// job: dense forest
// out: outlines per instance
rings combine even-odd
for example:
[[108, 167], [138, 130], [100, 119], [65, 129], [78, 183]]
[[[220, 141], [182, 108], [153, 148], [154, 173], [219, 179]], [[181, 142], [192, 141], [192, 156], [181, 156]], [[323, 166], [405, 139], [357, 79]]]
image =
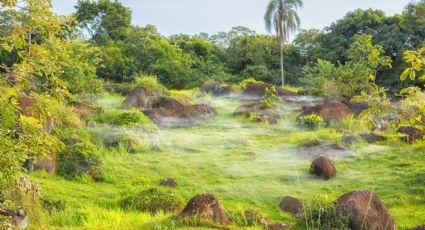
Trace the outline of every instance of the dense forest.
[[[260, 229], [396, 229], [408, 229], [425, 223], [425, 92], [425, 0], [408, 3], [401, 14], [387, 15], [382, 10], [355, 10], [323, 29], [299, 30], [291, 41], [285, 35], [300, 27], [295, 10], [303, 6], [300, 0], [271, 0], [265, 15], [266, 28], [276, 30], [277, 34], [259, 34], [249, 28], [235, 25], [230, 31], [208, 34], [162, 36], [154, 25], [132, 25], [132, 11], [117, 0], [79, 0], [72, 15], [61, 16], [52, 12], [51, 0], [0, 0], [0, 229], [183, 229], [187, 228]], [[360, 228], [354, 207], [342, 208], [346, 192], [367, 189], [367, 211], [372, 200], [378, 214], [361, 214]], [[289, 10], [289, 27], [284, 31], [271, 21], [282, 9]], [[306, 165], [305, 160], [313, 160], [313, 165]], [[338, 176], [331, 159], [337, 164]], [[346, 195], [363, 196], [355, 192]]]

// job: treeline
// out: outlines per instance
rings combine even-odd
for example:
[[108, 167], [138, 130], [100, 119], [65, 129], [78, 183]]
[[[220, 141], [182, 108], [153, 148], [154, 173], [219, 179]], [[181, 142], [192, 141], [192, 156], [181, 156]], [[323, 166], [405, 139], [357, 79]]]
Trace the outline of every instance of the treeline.
[[[103, 0], [97, 1], [78, 1], [75, 14], [68, 26], [66, 38], [76, 38], [82, 35], [89, 37], [89, 44], [82, 41], [74, 48], [88, 64], [84, 70], [80, 68], [76, 77], [64, 76], [65, 80], [72, 81], [72, 88], [79, 88], [75, 92], [84, 90], [83, 74], [91, 77], [95, 74], [106, 81], [119, 82], [130, 82], [140, 73], [155, 75], [166, 87], [178, 89], [198, 87], [207, 80], [232, 83], [241, 81], [250, 77], [263, 81], [276, 84], [280, 83], [279, 70], [279, 45], [275, 36], [257, 34], [248, 28], [235, 26], [231, 31], [210, 35], [203, 33], [194, 36], [181, 34], [165, 37], [160, 34], [154, 26], [149, 25], [145, 27], [131, 25], [132, 12], [118, 1]], [[417, 49], [423, 45], [425, 34], [425, 0], [408, 4], [401, 15], [386, 16], [384, 12], [379, 10], [358, 10], [349, 13], [344, 17], [323, 30], [305, 30], [300, 32], [291, 44], [284, 46], [284, 67], [289, 85], [304, 85], [305, 70], [316, 64], [318, 60], [326, 60], [335, 65], [344, 64], [349, 60], [348, 50], [358, 35], [372, 35], [372, 44], [382, 46], [384, 55], [391, 58], [393, 65], [377, 69], [374, 81], [379, 85], [389, 88], [391, 92], [396, 92], [410, 83], [399, 82], [400, 73], [406, 68], [402, 55], [404, 51]], [[14, 10], [1, 10], [0, 20], [2, 24], [1, 33], [5, 33], [15, 20], [19, 21], [22, 13]], [[0, 52], [0, 62], [7, 66], [12, 66], [17, 57], [6, 52]], [[82, 53], [81, 46], [89, 46]], [[422, 85], [418, 80], [413, 84]], [[75, 69], [71, 73], [75, 76]], [[37, 41], [36, 37], [32, 40]]]

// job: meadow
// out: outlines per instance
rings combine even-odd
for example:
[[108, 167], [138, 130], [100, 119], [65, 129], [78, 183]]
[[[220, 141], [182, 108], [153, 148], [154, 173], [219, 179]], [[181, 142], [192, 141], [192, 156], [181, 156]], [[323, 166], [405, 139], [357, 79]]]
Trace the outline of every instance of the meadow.
[[[49, 176], [42, 172], [33, 173], [31, 177], [40, 183], [46, 197], [53, 201], [62, 201], [65, 205], [64, 209], [45, 213], [43, 227], [47, 229], [188, 229], [190, 225], [175, 218], [176, 214], [160, 212], [154, 214], [122, 209], [119, 204], [122, 199], [148, 189], [157, 188], [174, 195], [184, 203], [197, 194], [208, 192], [215, 194], [222, 203], [233, 222], [229, 229], [262, 229], [262, 225], [250, 226], [240, 216], [246, 210], [255, 210], [274, 221], [290, 222], [295, 225], [294, 229], [305, 229], [298, 226], [296, 218], [279, 210], [279, 202], [284, 196], [291, 195], [309, 202], [319, 201], [327, 203], [331, 202], [343, 194], [353, 190], [369, 190], [375, 192], [390, 211], [400, 229], [416, 226], [425, 222], [425, 185], [424, 180], [425, 142], [410, 144], [399, 141], [399, 135], [393, 133], [388, 141], [370, 144], [361, 141], [350, 145], [342, 143], [342, 133], [358, 134], [365, 130], [354, 118], [315, 130], [309, 130], [297, 126], [296, 117], [301, 106], [316, 101], [310, 97], [300, 97], [294, 102], [285, 102], [280, 105], [281, 117], [276, 125], [253, 123], [233, 117], [234, 108], [243, 103], [243, 99], [234, 94], [227, 97], [212, 97], [192, 98], [194, 91], [181, 91], [196, 102], [212, 104], [218, 111], [218, 116], [209, 119], [198, 126], [185, 128], [144, 130], [130, 127], [122, 128], [107, 124], [102, 124], [95, 128], [89, 128], [91, 134], [95, 137], [113, 132], [121, 132], [127, 135], [136, 136], [142, 140], [139, 147], [130, 152], [123, 147], [101, 148], [104, 174], [104, 182], [96, 182], [87, 176], [71, 180], [58, 176]], [[337, 166], [337, 177], [328, 181], [323, 181], [309, 173], [310, 164], [317, 154], [329, 154]], [[103, 107], [104, 113], [119, 111], [124, 97], [117, 95], [105, 94], [99, 97], [90, 99], [94, 104]], [[347, 150], [333, 151], [326, 149], [309, 149], [304, 146], [313, 141], [325, 142], [330, 141], [346, 146]], [[160, 181], [168, 177], [174, 178], [179, 185], [175, 188], [167, 188], [159, 185]], [[218, 226], [204, 224], [206, 229]], [[306, 226], [310, 229], [317, 229], [321, 226]], [[199, 225], [192, 227], [199, 230]], [[40, 229], [41, 225], [33, 228]]]

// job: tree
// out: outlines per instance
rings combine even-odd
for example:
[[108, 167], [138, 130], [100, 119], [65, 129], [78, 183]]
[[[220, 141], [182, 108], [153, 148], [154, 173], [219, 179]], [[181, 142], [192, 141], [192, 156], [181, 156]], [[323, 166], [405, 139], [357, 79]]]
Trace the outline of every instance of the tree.
[[267, 7], [266, 12], [264, 17], [266, 28], [266, 30], [270, 33], [274, 27], [274, 29], [280, 42], [281, 70], [282, 86], [284, 86], [285, 80], [284, 76], [283, 55], [283, 48], [284, 44], [288, 41], [290, 34], [294, 32], [299, 28], [300, 24], [300, 19], [296, 11], [298, 8], [303, 6], [302, 0], [272, 0]]

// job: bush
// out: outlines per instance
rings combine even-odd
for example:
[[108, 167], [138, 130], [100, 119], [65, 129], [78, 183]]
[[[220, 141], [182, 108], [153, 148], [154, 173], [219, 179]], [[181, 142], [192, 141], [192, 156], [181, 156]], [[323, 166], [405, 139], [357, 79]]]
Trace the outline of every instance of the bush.
[[101, 170], [101, 162], [100, 157], [97, 152], [96, 148], [93, 144], [85, 142], [81, 142], [77, 143], [70, 143], [70, 145], [66, 147], [64, 151], [60, 152], [58, 156], [58, 174], [69, 178], [73, 178], [87, 174], [91, 176], [94, 180], [98, 181], [102, 180]]
[[167, 95], [169, 94], [167, 88], [160, 84], [155, 76], [140, 74], [135, 79], [135, 81], [133, 87], [135, 88], [140, 87], [144, 89], [147, 93], [151, 95], [156, 94], [163, 94]]
[[310, 129], [316, 129], [322, 127], [324, 123], [324, 119], [320, 116], [316, 114], [310, 114], [312, 115], [307, 115], [300, 118], [299, 123], [301, 126]]
[[266, 88], [265, 93], [260, 102], [260, 108], [263, 109], [271, 109], [277, 107], [279, 102], [281, 102], [281, 100], [277, 93], [276, 87], [272, 87], [270, 88]]
[[235, 87], [239, 90], [243, 90], [246, 89], [247, 85], [252, 84], [260, 84], [265, 82], [259, 81], [255, 80], [257, 79], [252, 78], [248, 78], [239, 83], [239, 86]]
[[349, 221], [348, 217], [343, 216], [339, 214], [334, 204], [325, 197], [317, 197], [316, 199], [312, 200], [306, 202], [305, 214], [303, 218], [299, 223], [302, 229], [321, 229], [325, 230], [332, 229], [346, 230], [350, 229], [349, 226]]
[[134, 196], [129, 197], [121, 201], [120, 206], [127, 210], [137, 210], [143, 212], [147, 212], [155, 214], [161, 211], [166, 212], [175, 212], [180, 210], [184, 205], [181, 198], [172, 192], [168, 192], [160, 190], [156, 188], [154, 188], [147, 190], [143, 191], [138, 194]]
[[153, 124], [153, 122], [146, 116], [141, 112], [136, 110], [132, 111], [123, 113], [114, 118], [113, 123], [114, 124], [120, 126], [136, 125], [136, 124], [140, 125], [149, 124]]

